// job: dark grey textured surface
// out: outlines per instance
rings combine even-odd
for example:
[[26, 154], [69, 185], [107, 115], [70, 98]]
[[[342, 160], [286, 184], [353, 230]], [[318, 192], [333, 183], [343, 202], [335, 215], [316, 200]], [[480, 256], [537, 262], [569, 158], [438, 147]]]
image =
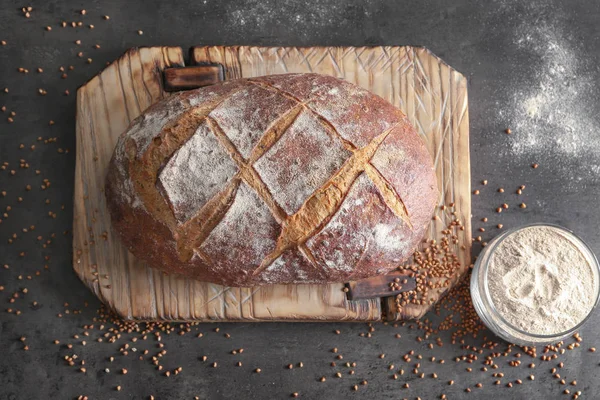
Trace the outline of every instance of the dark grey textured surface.
[[[8, 192], [0, 199], [0, 208], [14, 207], [0, 225], [0, 265], [8, 264], [11, 269], [0, 269], [0, 301], [0, 399], [74, 398], [83, 393], [93, 399], [192, 398], [286, 398], [296, 391], [303, 398], [438, 398], [443, 392], [450, 398], [569, 398], [549, 370], [557, 364], [523, 357], [519, 368], [508, 367], [511, 357], [498, 359], [503, 385], [495, 386], [490, 372], [480, 372], [486, 351], [473, 364], [455, 363], [452, 358], [470, 353], [451, 343], [449, 333], [440, 333], [445, 346], [431, 350], [415, 340], [420, 331], [377, 324], [372, 339], [358, 336], [367, 329], [364, 324], [220, 324], [221, 332], [213, 332], [214, 325], [204, 324], [192, 328], [193, 334], [162, 336], [168, 352], [160, 362], [168, 369], [183, 367], [182, 374], [167, 378], [158, 373], [147, 358], [139, 362], [136, 355], [145, 348], [153, 355], [159, 350], [155, 338], [133, 343], [122, 338], [114, 344], [95, 342], [97, 331], [79, 339], [71, 338], [95, 317], [98, 303], [71, 271], [71, 237], [62, 235], [72, 224], [75, 112], [75, 89], [131, 46], [150, 45], [254, 44], [259, 45], [424, 45], [469, 78], [473, 188], [484, 178], [491, 182], [473, 201], [474, 231], [481, 226], [480, 217], [489, 216], [484, 239], [492, 238], [498, 221], [509, 227], [536, 221], [554, 222], [575, 230], [598, 252], [600, 248], [599, 216], [596, 204], [599, 197], [600, 149], [597, 84], [600, 79], [599, 2], [585, 1], [522, 2], [442, 1], [185, 1], [32, 1], [33, 15], [27, 20], [13, 1], [0, 0], [0, 39], [8, 43], [0, 48], [0, 88], [9, 87], [9, 93], [0, 92], [0, 104], [17, 113], [14, 124], [6, 122], [7, 114], [0, 114], [0, 162], [9, 162], [16, 175], [0, 170], [0, 189]], [[583, 347], [559, 357], [566, 365], [559, 373], [569, 382], [575, 378], [584, 398], [600, 397], [599, 356], [586, 350], [600, 344], [597, 333], [600, 321], [599, 313], [583, 328]], [[423, 380], [410, 373], [416, 360], [407, 365], [400, 357], [413, 348], [422, 354]], [[355, 375], [348, 375], [346, 366], [330, 367], [335, 346], [348, 362], [357, 362]], [[86, 361], [86, 375], [66, 365], [63, 356], [74, 353]], [[520, 211], [514, 191], [521, 184], [528, 185], [523, 198], [529, 208]], [[62, 20], [95, 24], [95, 28], [60, 28]], [[390, 380], [389, 363], [407, 371], [398, 381]], [[35, 237], [42, 234], [45, 241], [53, 231], [57, 237], [44, 249]], [[116, 353], [126, 342], [139, 350], [123, 356]], [[29, 290], [11, 305], [8, 301], [12, 293], [25, 287]], [[507, 200], [513, 207], [498, 216], [493, 209]], [[57, 142], [46, 145], [36, 142], [37, 136], [58, 138]], [[63, 81], [57, 68], [76, 66]], [[524, 384], [509, 389], [504, 384], [522, 378]], [[39, 189], [43, 177], [52, 181], [46, 192]], [[444, 365], [424, 361], [432, 356], [447, 360]], [[365, 378], [369, 383], [355, 392], [350, 388]], [[286, 370], [285, 365], [302, 361], [305, 367]], [[30, 351], [24, 351], [19, 337], [26, 336]], [[18, 169], [21, 157], [30, 164], [30, 169]], [[23, 311], [19, 316], [4, 312], [7, 307]], [[230, 355], [231, 349], [244, 347], [243, 355]], [[82, 310], [82, 314], [64, 314], [65, 308]], [[23, 233], [22, 228], [35, 224], [35, 232]], [[29, 68], [29, 74], [18, 74], [17, 67]], [[539, 365], [534, 371], [525, 367], [531, 361]], [[18, 236], [11, 245], [6, 240], [15, 232]], [[512, 127], [514, 135], [503, 134], [505, 127]], [[88, 12], [84, 18], [76, 12], [84, 7]], [[541, 165], [536, 171], [528, 167], [535, 161]], [[501, 195], [494, 191], [502, 185], [507, 191]], [[38, 87], [47, 90], [47, 96], [37, 94]], [[57, 213], [56, 220], [47, 216], [48, 210]], [[467, 341], [480, 346], [481, 337]], [[195, 332], [204, 332], [204, 338], [195, 338]], [[210, 358], [204, 363], [198, 359], [204, 354]], [[119, 373], [120, 368], [128, 368], [127, 376]], [[68, 154], [58, 152], [59, 148], [72, 150]], [[535, 382], [525, 379], [534, 372]], [[343, 379], [333, 376], [340, 369]], [[251, 372], [260, 366], [262, 374]], [[478, 381], [484, 389], [473, 388]], [[325, 374], [327, 382], [317, 382]], [[233, 366], [240, 359], [243, 367]]]

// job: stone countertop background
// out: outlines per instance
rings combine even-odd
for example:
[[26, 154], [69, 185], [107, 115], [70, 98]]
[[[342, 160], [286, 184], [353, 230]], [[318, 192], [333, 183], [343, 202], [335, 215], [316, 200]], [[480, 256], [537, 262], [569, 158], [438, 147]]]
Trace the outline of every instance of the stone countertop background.
[[[482, 193], [473, 197], [473, 233], [485, 226], [484, 240], [492, 239], [497, 222], [507, 228], [538, 221], [557, 223], [576, 231], [598, 254], [600, 247], [598, 201], [600, 189], [600, 118], [597, 112], [600, 75], [600, 3], [589, 1], [376, 1], [338, 0], [298, 1], [242, 0], [169, 2], [156, 0], [98, 1], [35, 0], [27, 4], [0, 0], [0, 46], [0, 89], [9, 88], [9, 93], [0, 91], [0, 105], [8, 108], [0, 117], [0, 162], [10, 162], [8, 170], [0, 170], [0, 190], [8, 193], [0, 199], [0, 209], [13, 208], [0, 225], [0, 265], [9, 265], [9, 269], [0, 268], [0, 354], [0, 399], [72, 399], [85, 394], [91, 399], [163, 399], [287, 398], [295, 391], [303, 398], [441, 398], [493, 398], [502, 399], [569, 398], [562, 390], [583, 391], [582, 398], [596, 398], [600, 390], [600, 355], [587, 350], [599, 344], [600, 314], [596, 314], [582, 330], [583, 345], [547, 363], [524, 355], [519, 368], [507, 365], [513, 356], [497, 359], [503, 385], [494, 385], [493, 370], [480, 371], [487, 349], [473, 364], [456, 363], [453, 358], [472, 353], [451, 342], [450, 332], [439, 333], [445, 345], [429, 349], [430, 340], [418, 342], [421, 330], [377, 324], [371, 338], [359, 337], [369, 328], [364, 324], [323, 323], [205, 324], [193, 326], [190, 333], [179, 337], [179, 323], [170, 335], [161, 335], [167, 354], [160, 360], [166, 369], [159, 373], [147, 358], [160, 350], [154, 337], [134, 343], [125, 339], [137, 335], [125, 335], [114, 344], [97, 342], [97, 330], [84, 337], [82, 326], [91, 323], [100, 304], [71, 271], [71, 236], [62, 234], [72, 226], [76, 89], [129, 47], [159, 45], [190, 47], [194, 45], [423, 45], [469, 78], [472, 182]], [[86, 362], [86, 374], [66, 364], [64, 356], [75, 354]], [[577, 379], [577, 386], [563, 386], [549, 372], [560, 360], [566, 365], [557, 372], [568, 382]], [[400, 358], [412, 349], [424, 357], [407, 364]], [[406, 372], [395, 381], [387, 367], [391, 363]], [[126, 342], [139, 349], [123, 357], [118, 351]], [[60, 27], [60, 21], [83, 21], [82, 28]], [[505, 201], [516, 205], [499, 215], [493, 210]], [[421, 361], [425, 379], [411, 373], [414, 363]], [[35, 237], [49, 238], [53, 232], [57, 235], [45, 249]], [[168, 378], [161, 373], [182, 366], [182, 373]], [[522, 183], [528, 187], [519, 200], [513, 192]], [[58, 138], [55, 143], [36, 142], [38, 136]], [[341, 364], [356, 361], [354, 376]], [[75, 66], [63, 80], [58, 68]], [[30, 18], [25, 18], [20, 7], [33, 6]], [[46, 191], [38, 189], [44, 177], [52, 183]], [[337, 347], [345, 359], [335, 361], [332, 347]], [[480, 347], [482, 335], [465, 342]], [[136, 360], [143, 349], [151, 351], [144, 361]], [[522, 378], [524, 384], [506, 388], [506, 384]], [[428, 361], [431, 356], [447, 361], [444, 365]], [[30, 164], [29, 169], [19, 169], [20, 158]], [[244, 348], [243, 355], [230, 355], [232, 349]], [[13, 123], [6, 122], [10, 111], [16, 111]], [[16, 290], [21, 293], [12, 305], [9, 300]], [[300, 362], [305, 366], [288, 370], [286, 366]], [[22, 233], [23, 228], [35, 225], [35, 232]], [[521, 200], [529, 205], [524, 211], [516, 206]], [[21, 310], [21, 315], [4, 312], [9, 308]], [[29, 74], [18, 73], [18, 67], [29, 69]], [[11, 245], [7, 241], [13, 233], [18, 235]], [[498, 186], [507, 189], [503, 195], [496, 192]], [[526, 367], [531, 361], [538, 365], [534, 370]], [[490, 182], [484, 189], [480, 183], [484, 178]], [[510, 126], [513, 135], [502, 132]], [[533, 372], [536, 381], [526, 379]]]

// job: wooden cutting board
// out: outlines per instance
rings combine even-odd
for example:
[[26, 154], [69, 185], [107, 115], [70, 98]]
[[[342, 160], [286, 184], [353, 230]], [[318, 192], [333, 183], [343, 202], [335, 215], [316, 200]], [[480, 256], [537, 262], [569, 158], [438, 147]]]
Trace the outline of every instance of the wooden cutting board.
[[[219, 321], [377, 321], [385, 315], [388, 320], [421, 317], [431, 306], [406, 306], [401, 314], [396, 313], [393, 301], [379, 298], [353, 301], [347, 300], [343, 282], [324, 285], [273, 285], [254, 288], [234, 288], [169, 276], [150, 268], [131, 255], [112, 230], [103, 191], [106, 170], [118, 137], [136, 117], [152, 104], [169, 95], [164, 89], [162, 72], [167, 67], [184, 66], [183, 50], [178, 47], [150, 47], [130, 50], [79, 89], [77, 95], [77, 144], [74, 203], [74, 269], [84, 283], [107, 305], [125, 319], [146, 320]], [[457, 232], [460, 241], [455, 250], [463, 267], [453, 278], [454, 284], [470, 263], [471, 234], [470, 221], [470, 178], [467, 85], [466, 78], [423, 47], [269, 47], [211, 46], [192, 48], [190, 64], [219, 63], [225, 66], [225, 79], [295, 72], [314, 72], [337, 76], [368, 89], [396, 105], [405, 112], [425, 141], [435, 163], [440, 191], [439, 205], [455, 202], [458, 218], [465, 224], [465, 230]], [[451, 217], [447, 211], [437, 210], [438, 219], [431, 222], [427, 237], [438, 240]], [[434, 300], [443, 295], [441, 291], [433, 294]]]

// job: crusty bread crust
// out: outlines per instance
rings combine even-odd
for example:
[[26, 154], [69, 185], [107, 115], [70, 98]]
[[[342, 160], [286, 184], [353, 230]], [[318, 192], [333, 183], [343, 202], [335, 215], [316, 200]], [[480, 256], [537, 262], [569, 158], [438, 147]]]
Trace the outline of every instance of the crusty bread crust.
[[402, 112], [378, 96], [338, 78], [315, 74], [288, 74], [237, 80], [178, 94], [152, 106], [121, 135], [112, 158], [106, 180], [106, 196], [114, 227], [123, 241], [135, 256], [166, 272], [231, 286], [253, 286], [262, 284], [339, 282], [389, 272], [408, 258], [424, 234], [438, 196], [436, 179], [431, 158], [423, 142]]

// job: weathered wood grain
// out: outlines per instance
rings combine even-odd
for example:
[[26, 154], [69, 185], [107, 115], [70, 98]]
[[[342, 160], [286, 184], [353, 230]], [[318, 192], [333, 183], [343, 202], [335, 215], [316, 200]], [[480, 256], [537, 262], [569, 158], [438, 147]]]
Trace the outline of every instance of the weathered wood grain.
[[[368, 321], [381, 319], [381, 299], [347, 301], [342, 283], [327, 285], [277, 285], [258, 288], [231, 288], [164, 275], [135, 260], [112, 231], [102, 191], [107, 166], [117, 139], [131, 121], [153, 103], [167, 95], [160, 75], [167, 66], [184, 66], [181, 48], [154, 47], [131, 50], [78, 90], [77, 111], [77, 161], [75, 181], [74, 269], [101, 300], [125, 318], [143, 320], [254, 321], [279, 320], [305, 321], [326, 320]], [[425, 49], [409, 47], [264, 48], [256, 47], [196, 47], [192, 51], [192, 63], [219, 63], [224, 66], [226, 79], [292, 72], [316, 72], [338, 76], [371, 90], [404, 110], [424, 139], [434, 159], [441, 193], [439, 204], [455, 203], [458, 216], [466, 227], [457, 233], [464, 248], [455, 247], [465, 271], [470, 262], [470, 178], [466, 79]], [[389, 320], [420, 317], [428, 310], [428, 306], [407, 306], [400, 315], [395, 312], [392, 299], [382, 301]], [[440, 239], [440, 232], [450, 220], [449, 212], [438, 210], [439, 220], [431, 222], [428, 238]], [[432, 299], [437, 300], [443, 293], [431, 292]]]

